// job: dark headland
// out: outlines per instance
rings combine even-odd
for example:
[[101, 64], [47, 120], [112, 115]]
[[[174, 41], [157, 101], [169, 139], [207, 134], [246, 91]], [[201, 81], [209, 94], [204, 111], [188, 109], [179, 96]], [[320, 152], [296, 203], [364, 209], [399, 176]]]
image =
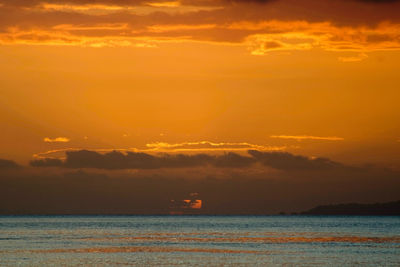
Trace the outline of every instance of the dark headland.
[[318, 206], [307, 211], [300, 213], [302, 215], [352, 215], [375, 216], [400, 216], [400, 200], [398, 201], [382, 203], [364, 204], [353, 203], [330, 205], [324, 205]]

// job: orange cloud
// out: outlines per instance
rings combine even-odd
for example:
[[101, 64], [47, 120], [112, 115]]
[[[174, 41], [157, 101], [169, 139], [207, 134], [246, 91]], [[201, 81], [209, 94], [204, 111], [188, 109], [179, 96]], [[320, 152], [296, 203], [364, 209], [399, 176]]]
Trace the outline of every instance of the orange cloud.
[[[38, 5], [30, 4], [23, 7], [12, 9], [12, 15], [6, 6], [0, 8], [0, 15], [5, 15], [0, 26], [0, 44], [66, 45], [92, 47], [111, 47], [118, 46], [141, 47], [154, 47], [165, 41], [195, 41], [242, 45], [248, 49], [252, 55], [265, 55], [272, 51], [283, 50], [287, 51], [317, 49], [336, 52], [356, 52], [358, 56], [340, 56], [339, 60], [345, 62], [355, 62], [366, 58], [368, 52], [384, 50], [400, 50], [400, 22], [391, 5], [366, 4], [361, 1], [338, 1], [336, 16], [325, 13], [332, 3], [326, 2], [317, 6], [312, 0], [298, 1], [281, 1], [266, 1], [264, 5], [254, 5], [241, 1], [234, 1], [240, 5], [233, 5], [228, 1], [211, 2], [211, 1], [130, 1], [126, 2], [98, 1], [91, 3], [76, 1], [72, 4], [65, 1], [55, 1], [51, 3], [37, 1]], [[312, 10], [312, 13], [300, 14], [291, 12], [295, 7]], [[352, 22], [348, 18], [347, 13], [352, 13]], [[322, 20], [318, 14], [324, 15]]]
[[158, 25], [148, 26], [147, 28], [149, 32], [161, 33], [166, 32], [174, 31], [187, 30], [196, 30], [211, 29], [216, 27], [218, 25], [214, 24], [201, 24], [197, 25]]
[[50, 143], [65, 143], [70, 141], [70, 139], [66, 137], [60, 137], [52, 138], [46, 137], [42, 140], [45, 142]]
[[54, 10], [59, 11], [89, 11], [93, 10], [102, 11], [116, 11], [124, 9], [128, 9], [130, 7], [115, 5], [91, 4], [79, 5], [63, 4], [49, 3], [45, 3], [41, 5], [40, 4], [39, 8], [50, 11]]
[[334, 137], [322, 137], [318, 136], [300, 135], [272, 135], [271, 138], [288, 139], [303, 140], [319, 140], [336, 141], [340, 141], [344, 140], [344, 138], [338, 137], [332, 136]]
[[119, 2], [102, 3], [94, 1], [90, 4], [86, 3], [78, 4], [80, 3], [62, 3], [62, 1], [58, 3], [49, 3], [45, 2], [39, 5], [31, 7], [25, 7], [25, 10], [36, 11], [44, 11], [49, 12], [53, 11], [71, 12], [89, 15], [102, 15], [113, 14], [121, 12], [138, 15], [147, 15], [156, 12], [162, 12], [167, 14], [171, 14], [195, 12], [205, 10], [214, 10], [222, 8], [217, 6], [197, 5], [190, 5], [190, 3], [184, 5], [179, 1], [152, 2], [138, 1], [135, 3], [123, 2], [117, 3]]
[[369, 28], [365, 26], [349, 27], [339, 27], [327, 22], [323, 23], [313, 23], [301, 21], [294, 21], [286, 22], [272, 21], [253, 24], [246, 22], [242, 24], [235, 23], [235, 29], [251, 29], [262, 33], [251, 34], [247, 37], [245, 42], [252, 55], [263, 55], [275, 50], [299, 50], [322, 49], [329, 51], [342, 52], [346, 51], [361, 52], [358, 57], [342, 57], [338, 59], [345, 62], [354, 61], [359, 61], [368, 57], [365, 53], [374, 51], [385, 50], [396, 50], [400, 49], [400, 24], [395, 24], [383, 23], [373, 28]]
[[353, 56], [339, 57], [338, 60], [344, 62], [356, 62], [361, 61], [367, 58], [368, 58], [368, 54], [367, 56], [365, 53], [361, 53], [356, 56]]
[[56, 30], [73, 31], [79, 31], [108, 30], [121, 30], [128, 29], [128, 24], [124, 23], [112, 23], [110, 24], [103, 24], [89, 25], [85, 26], [85, 25], [64, 24], [57, 25], [52, 28]]
[[219, 142], [219, 143], [207, 141], [200, 141], [196, 142], [191, 142], [173, 143], [159, 142], [146, 144], [146, 147], [154, 151], [173, 151], [177, 152], [186, 151], [190, 152], [191, 151], [246, 151], [252, 149], [263, 151], [281, 151], [287, 148], [284, 146], [268, 146], [253, 144], [245, 142]]
[[[218, 152], [241, 151], [245, 152], [249, 150], [270, 151], [283, 151], [288, 148], [285, 146], [268, 146], [253, 144], [245, 142], [240, 142], [236, 143], [232, 142], [221, 142], [219, 143], [207, 141], [199, 141], [197, 142], [190, 142], [174, 143], [160, 142], [150, 143], [146, 144], [146, 148], [103, 148], [91, 149], [91, 151], [105, 153], [114, 151], [125, 152], [141, 152], [148, 153], [167, 152], [171, 153], [178, 152]], [[33, 154], [33, 158], [58, 158], [62, 159], [65, 157], [64, 152], [84, 150], [86, 148], [79, 148], [81, 147], [73, 148], [69, 147], [60, 149], [50, 150]]]
[[159, 7], [178, 7], [180, 6], [180, 2], [178, 1], [170, 1], [168, 2], [150, 2], [146, 3], [150, 6]]

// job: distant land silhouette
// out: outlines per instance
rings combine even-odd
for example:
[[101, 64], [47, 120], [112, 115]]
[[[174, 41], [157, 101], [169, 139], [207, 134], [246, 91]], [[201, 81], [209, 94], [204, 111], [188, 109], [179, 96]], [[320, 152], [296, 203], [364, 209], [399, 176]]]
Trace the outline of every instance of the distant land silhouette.
[[382, 203], [364, 204], [353, 203], [330, 205], [322, 205], [300, 213], [302, 215], [360, 215], [369, 216], [367, 215], [389, 216], [400, 215], [400, 200], [398, 201]]

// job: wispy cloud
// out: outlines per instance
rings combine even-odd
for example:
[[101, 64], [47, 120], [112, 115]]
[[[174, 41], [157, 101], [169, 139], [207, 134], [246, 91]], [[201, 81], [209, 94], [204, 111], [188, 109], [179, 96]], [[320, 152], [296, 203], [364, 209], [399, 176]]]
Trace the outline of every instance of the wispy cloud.
[[[93, 151], [101, 153], [105, 153], [114, 151], [125, 152], [137, 152], [150, 153], [167, 152], [171, 153], [186, 152], [225, 152], [234, 151], [238, 152], [242, 151], [245, 152], [249, 150], [270, 151], [283, 151], [287, 149], [287, 146], [272, 146], [260, 145], [244, 142], [223, 142], [200, 141], [196, 142], [185, 142], [179, 143], [157, 142], [145, 144], [146, 148], [104, 148], [90, 149]], [[60, 149], [51, 150], [34, 154], [33, 157], [38, 159], [47, 158], [51, 158], [64, 159], [65, 157], [64, 152], [84, 150], [85, 148], [80, 147], [74, 148], [69, 147]]]
[[59, 137], [53, 138], [45, 137], [43, 140], [44, 142], [49, 143], [66, 143], [70, 141], [70, 139], [66, 137]]
[[313, 136], [307, 135], [272, 135], [271, 138], [288, 139], [303, 140], [318, 140], [337, 141], [341, 141], [345, 139], [341, 137], [332, 136], [328, 137]]
[[190, 142], [174, 143], [158, 142], [146, 144], [149, 149], [156, 151], [170, 151], [174, 152], [187, 151], [246, 151], [250, 149], [265, 151], [281, 151], [287, 148], [284, 146], [271, 146], [259, 145], [246, 142], [221, 142], [201, 141], [196, 142]]
[[166, 2], [150, 2], [146, 3], [150, 6], [157, 7], [176, 7], [180, 6], [180, 2], [178, 1], [168, 1]]
[[[340, 56], [339, 60], [345, 62], [355, 62], [366, 58], [366, 53], [383, 50], [400, 50], [399, 34], [400, 22], [396, 9], [400, 6], [400, 0], [382, 5], [375, 1], [368, 4], [363, 1], [340, 1], [333, 3], [327, 0], [317, 6], [311, 1], [204, 1], [200, 0], [178, 1], [113, 1], [99, 0], [89, 2], [81, 0], [71, 1], [62, 0], [52, 1], [1, 1], [4, 5], [0, 7], [0, 15], [3, 19], [0, 23], [0, 44], [61, 45], [92, 47], [114, 47], [119, 46], [142, 47], [154, 47], [167, 41], [197, 41], [241, 45], [247, 48], [252, 55], [265, 55], [272, 51], [287, 51], [317, 49], [340, 52], [353, 52], [356, 56]], [[310, 10], [309, 13], [291, 11], [296, 10]], [[336, 10], [329, 15], [325, 10]], [[253, 5], [256, 2], [265, 5]], [[140, 45], [149, 43], [145, 46]]]
[[361, 61], [369, 57], [367, 56], [369, 55], [364, 54], [366, 53], [361, 53], [361, 54], [354, 56], [339, 57], [338, 60], [342, 62], [356, 62]]

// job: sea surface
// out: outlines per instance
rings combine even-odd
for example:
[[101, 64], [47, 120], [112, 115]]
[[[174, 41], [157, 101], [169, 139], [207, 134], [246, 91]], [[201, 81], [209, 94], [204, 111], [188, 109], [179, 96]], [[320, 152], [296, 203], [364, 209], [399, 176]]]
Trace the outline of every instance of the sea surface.
[[400, 217], [317, 216], [0, 216], [0, 266], [79, 266], [83, 265], [106, 266], [128, 265], [141, 266], [302, 266], [400, 266]]

